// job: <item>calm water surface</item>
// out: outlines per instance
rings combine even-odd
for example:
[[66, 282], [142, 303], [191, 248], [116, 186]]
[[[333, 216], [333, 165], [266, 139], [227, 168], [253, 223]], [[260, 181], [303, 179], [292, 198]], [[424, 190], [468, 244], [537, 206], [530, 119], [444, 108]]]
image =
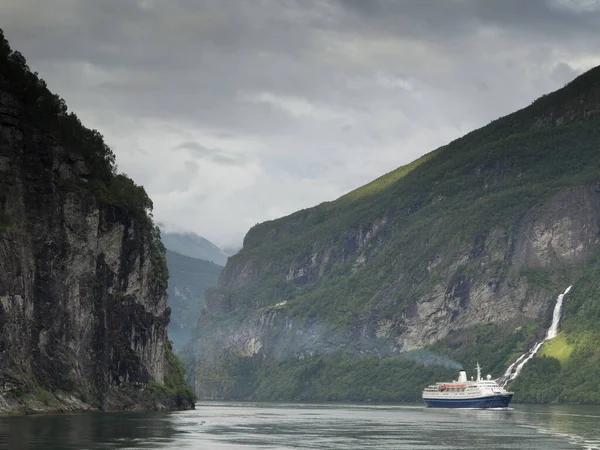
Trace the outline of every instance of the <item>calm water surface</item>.
[[316, 405], [212, 402], [198, 404], [195, 411], [164, 413], [98, 413], [0, 418], [0, 448], [19, 449], [231, 449], [536, 449], [600, 449], [600, 407], [516, 405], [510, 410], [448, 410], [428, 409], [420, 406]]

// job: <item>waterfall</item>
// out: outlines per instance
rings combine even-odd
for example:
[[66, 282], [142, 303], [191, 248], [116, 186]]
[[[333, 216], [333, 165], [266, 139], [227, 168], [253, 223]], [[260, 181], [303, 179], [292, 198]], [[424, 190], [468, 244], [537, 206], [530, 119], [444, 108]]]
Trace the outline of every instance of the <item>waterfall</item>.
[[509, 366], [503, 376], [509, 378], [512, 373], [514, 367], [523, 359], [528, 355], [526, 354], [522, 354], [520, 357]]
[[545, 338], [541, 341], [537, 342], [529, 351], [523, 354], [514, 362], [509, 366], [503, 376], [496, 381], [504, 388], [508, 382], [515, 379], [519, 374], [524, 366], [539, 350], [545, 341], [556, 337], [558, 330], [564, 296], [569, 292], [572, 286], [569, 286], [563, 293], [558, 296], [555, 307], [553, 311], [552, 321], [551, 325], [547, 331]]
[[553, 312], [553, 317], [551, 325], [547, 332], [546, 340], [556, 337], [558, 330], [558, 325], [560, 320], [561, 314], [562, 305], [564, 296], [569, 292], [572, 286], [569, 286], [563, 294], [559, 295]]

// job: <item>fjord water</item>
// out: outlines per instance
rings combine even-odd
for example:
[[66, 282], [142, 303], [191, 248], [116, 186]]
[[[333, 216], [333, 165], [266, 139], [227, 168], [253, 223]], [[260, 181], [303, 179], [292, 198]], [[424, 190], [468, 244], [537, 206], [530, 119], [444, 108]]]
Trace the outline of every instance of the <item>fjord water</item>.
[[0, 418], [0, 448], [20, 449], [233, 449], [467, 449], [600, 449], [600, 406], [517, 405], [507, 410], [454, 410], [430, 409], [415, 405], [382, 405], [227, 403], [198, 403], [196, 411], [160, 413], [97, 413]]

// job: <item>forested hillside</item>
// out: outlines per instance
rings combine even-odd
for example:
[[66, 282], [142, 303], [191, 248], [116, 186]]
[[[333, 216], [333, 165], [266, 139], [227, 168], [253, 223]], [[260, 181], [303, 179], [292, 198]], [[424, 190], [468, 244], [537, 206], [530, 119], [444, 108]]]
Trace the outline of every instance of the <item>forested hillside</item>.
[[527, 107], [468, 134], [332, 202], [328, 202], [252, 228], [245, 237], [243, 249], [228, 260], [217, 289], [207, 299], [208, 310], [201, 319], [194, 346], [197, 394], [209, 398], [352, 400], [417, 400], [422, 386], [440, 376], [455, 377], [454, 359], [471, 371], [477, 360], [495, 377], [545, 333], [557, 295], [572, 283], [573, 289], [565, 300], [563, 332], [544, 346], [545, 358], [535, 358], [513, 385], [517, 400], [600, 402], [597, 372], [600, 301], [596, 284], [600, 228], [600, 68], [596, 68]]

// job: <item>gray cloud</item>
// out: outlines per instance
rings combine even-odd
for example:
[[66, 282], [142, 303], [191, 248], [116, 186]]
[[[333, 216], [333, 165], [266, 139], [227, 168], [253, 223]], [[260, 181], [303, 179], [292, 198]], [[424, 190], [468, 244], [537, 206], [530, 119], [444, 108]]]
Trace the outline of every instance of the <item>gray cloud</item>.
[[176, 227], [195, 231], [220, 245], [236, 245], [250, 226], [336, 197], [491, 120], [526, 105], [538, 96], [560, 87], [582, 71], [600, 63], [600, 9], [596, 0], [262, 0], [258, 2], [241, 0], [111, 0], [95, 1], [73, 0], [5, 0], [0, 3], [0, 24], [12, 46], [24, 54], [30, 64], [89, 126], [100, 130], [116, 153], [119, 167], [147, 188], [155, 203], [155, 217]]
[[235, 166], [236, 165], [241, 165], [245, 164], [245, 160], [241, 157], [230, 155], [221, 150], [217, 149], [208, 148], [192, 141], [184, 142], [178, 145], [175, 149], [179, 149], [190, 150], [192, 155], [205, 159], [208, 159], [219, 164]]

